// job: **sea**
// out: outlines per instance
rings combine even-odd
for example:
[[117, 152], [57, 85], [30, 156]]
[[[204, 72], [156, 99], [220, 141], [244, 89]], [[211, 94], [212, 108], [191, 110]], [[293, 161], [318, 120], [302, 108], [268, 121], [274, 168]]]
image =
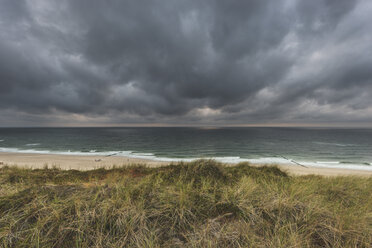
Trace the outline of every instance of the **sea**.
[[300, 164], [306, 166], [337, 168], [345, 168], [372, 171], [372, 129], [305, 128], [243, 127], [228, 127], [221, 128], [209, 127], [103, 127], [101, 128], [0, 128], [0, 152], [53, 154], [112, 156], [121, 156], [162, 161], [192, 161], [198, 159], [213, 159], [225, 163], [236, 163], [248, 161], [253, 163], [270, 164], [275, 163], [282, 164]]

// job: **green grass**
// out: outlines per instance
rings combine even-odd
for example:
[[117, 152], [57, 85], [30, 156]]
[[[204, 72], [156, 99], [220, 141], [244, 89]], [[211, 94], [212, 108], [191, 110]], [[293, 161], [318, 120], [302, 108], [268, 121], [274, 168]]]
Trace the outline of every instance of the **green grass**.
[[252, 167], [245, 163], [232, 167], [226, 167], [214, 161], [201, 160], [190, 163], [184, 163], [158, 168], [148, 168], [137, 166], [93, 170], [89, 171], [63, 170], [48, 168], [31, 170], [14, 167], [4, 167], [0, 169], [0, 247], [259, 247], [372, 247], [372, 178], [348, 177], [325, 178], [318, 176], [290, 176], [276, 167]]

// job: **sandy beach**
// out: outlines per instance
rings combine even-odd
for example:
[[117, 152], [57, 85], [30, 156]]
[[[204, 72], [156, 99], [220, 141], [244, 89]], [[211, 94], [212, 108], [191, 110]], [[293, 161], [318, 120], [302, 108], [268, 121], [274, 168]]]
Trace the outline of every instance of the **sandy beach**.
[[[165, 162], [134, 158], [119, 156], [97, 156], [63, 155], [45, 154], [23, 153], [10, 153], [0, 152], [0, 166], [15, 166], [31, 168], [43, 168], [46, 164], [50, 167], [54, 166], [63, 169], [89, 170], [103, 167], [105, 168], [109, 168], [113, 166], [124, 166], [136, 164], [142, 164], [151, 167], [165, 166], [171, 162]], [[310, 174], [326, 176], [346, 176], [350, 175], [357, 176], [372, 176], [372, 171], [358, 170], [335, 168], [304, 167], [293, 164], [279, 164], [278, 166], [282, 169], [293, 175], [312, 175]], [[263, 164], [251, 164], [254, 166], [263, 166]]]

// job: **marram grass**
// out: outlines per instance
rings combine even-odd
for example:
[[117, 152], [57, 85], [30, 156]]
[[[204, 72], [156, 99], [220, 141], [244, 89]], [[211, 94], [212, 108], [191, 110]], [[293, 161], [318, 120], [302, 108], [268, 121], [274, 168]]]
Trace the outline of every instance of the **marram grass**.
[[148, 168], [136, 166], [85, 171], [50, 169], [23, 169], [15, 167], [5, 167], [0, 169], [0, 247], [178, 247], [372, 247], [372, 178], [348, 177], [290, 176], [276, 167], [251, 167], [246, 162], [233, 167], [226, 167], [214, 161], [208, 160], [202, 160], [190, 163], [183, 163], [160, 168]]

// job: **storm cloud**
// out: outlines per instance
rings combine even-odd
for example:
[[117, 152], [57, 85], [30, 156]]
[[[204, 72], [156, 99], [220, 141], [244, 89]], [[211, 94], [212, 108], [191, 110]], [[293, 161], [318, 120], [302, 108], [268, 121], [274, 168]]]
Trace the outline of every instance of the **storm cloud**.
[[285, 0], [217, 1], [177, 0], [111, 1], [89, 0], [0, 0], [0, 126], [28, 125], [115, 125], [136, 123], [199, 124], [236, 125], [247, 124], [322, 124], [371, 125], [372, 119], [372, 2], [368, 0], [317, 0], [307, 1]]

